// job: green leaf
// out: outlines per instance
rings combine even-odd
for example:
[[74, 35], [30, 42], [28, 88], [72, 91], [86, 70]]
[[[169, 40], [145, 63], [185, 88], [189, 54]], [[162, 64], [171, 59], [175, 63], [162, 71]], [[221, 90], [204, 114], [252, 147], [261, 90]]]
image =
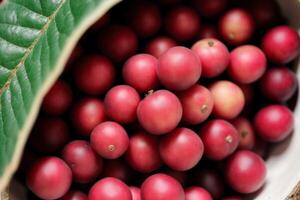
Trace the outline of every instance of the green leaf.
[[90, 26], [108, 10], [121, 0], [7, 0], [0, 7], [0, 192], [6, 187], [17, 167], [20, 159], [21, 154], [40, 107], [42, 99], [48, 90], [61, 73], [70, 53], [80, 37], [86, 30]]

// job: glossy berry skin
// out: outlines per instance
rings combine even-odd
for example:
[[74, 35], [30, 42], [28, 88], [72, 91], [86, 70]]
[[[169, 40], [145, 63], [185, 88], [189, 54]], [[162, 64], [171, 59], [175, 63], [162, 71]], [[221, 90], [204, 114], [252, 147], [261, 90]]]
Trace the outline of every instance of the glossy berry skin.
[[115, 72], [116, 74], [113, 64], [106, 57], [97, 55], [91, 55], [82, 60], [78, 66], [75, 70], [75, 76], [74, 76], [77, 87], [82, 91], [87, 94], [92, 95], [100, 95], [107, 91], [111, 86], [115, 78]]
[[239, 142], [239, 136], [237, 131], [233, 125], [228, 122], [224, 120], [219, 119], [215, 119], [207, 122], [203, 125], [199, 133], [204, 145], [204, 155], [209, 158], [213, 160], [222, 160], [234, 152], [238, 146]]
[[139, 132], [130, 137], [130, 140], [128, 149], [126, 153], [126, 157], [127, 161], [132, 168], [140, 172], [145, 173], [151, 172], [157, 169], [161, 166], [162, 163], [159, 151], [159, 144], [157, 138], [144, 132]]
[[29, 141], [32, 146], [34, 147], [34, 149], [40, 152], [47, 153], [53, 153], [57, 151], [61, 148], [67, 143], [70, 138], [69, 128], [65, 121], [59, 118], [42, 118], [37, 121], [37, 122]]
[[103, 30], [100, 35], [98, 43], [98, 45], [102, 52], [111, 59], [115, 62], [121, 62], [125, 60], [136, 52], [138, 44], [137, 37], [135, 33], [129, 28], [127, 26], [119, 25], [111, 25]]
[[132, 200], [132, 196], [128, 186], [126, 184], [119, 180], [115, 178], [107, 177], [109, 178], [104, 178], [95, 183], [90, 190], [88, 195], [89, 199], [90, 200]]
[[193, 0], [193, 5], [198, 9], [200, 14], [205, 17], [208, 18], [213, 18], [218, 16], [226, 9], [228, 2], [228, 0]]
[[183, 189], [179, 182], [173, 178], [165, 174], [155, 174], [153, 175], [148, 177], [143, 183], [141, 187], [141, 195], [143, 200], [171, 200], [169, 199], [176, 200], [184, 200], [185, 198]]
[[196, 186], [192, 186], [190, 187], [185, 189], [185, 200], [213, 200], [213, 198], [212, 197], [208, 191], [201, 187]]
[[260, 78], [264, 73], [267, 67], [267, 60], [264, 54], [260, 49], [253, 45], [245, 45], [235, 48], [230, 54], [230, 64], [228, 68], [228, 71], [231, 78], [240, 83], [249, 84], [254, 82]]
[[149, 42], [146, 47], [145, 50], [145, 52], [152, 55], [157, 58], [158, 58], [165, 52], [169, 49], [173, 47], [177, 46], [177, 42], [174, 40], [168, 37], [164, 36], [159, 36], [161, 37], [157, 37], [150, 41]]
[[141, 37], [148, 37], [153, 35], [158, 32], [161, 26], [161, 20], [160, 11], [158, 7], [154, 4], [149, 2], [143, 1], [145, 2], [140, 2], [133, 5], [129, 11], [130, 19], [130, 24], [133, 30]]
[[262, 94], [272, 100], [278, 102], [284, 102], [290, 99], [295, 93], [297, 89], [298, 85], [297, 77], [296, 76], [294, 72], [285, 67], [274, 67], [276, 68], [271, 68], [267, 70], [263, 77], [261, 79], [259, 84]]
[[294, 119], [292, 111], [287, 107], [282, 105], [278, 105], [274, 104], [275, 105], [270, 105], [263, 108], [256, 113], [254, 120], [254, 125], [258, 135], [264, 139], [265, 140], [271, 142], [279, 142], [283, 140], [288, 137], [291, 133], [294, 127]]
[[71, 105], [72, 101], [72, 91], [70, 87], [65, 81], [59, 80], [58, 80], [47, 93], [43, 100], [42, 106], [42, 110], [48, 114], [55, 115], [60, 115], [67, 111]]
[[62, 157], [72, 170], [73, 178], [76, 182], [83, 183], [87, 183], [92, 181], [95, 180], [102, 171], [103, 166], [102, 159], [93, 151], [88, 142], [87, 142], [83, 140], [74, 140], [66, 145], [63, 150], [62, 153]]
[[157, 71], [158, 77], [163, 86], [171, 90], [176, 90], [178, 91], [187, 89], [196, 83], [199, 79], [201, 75], [201, 63], [197, 55], [193, 53], [190, 49], [184, 47], [178, 46], [179, 47], [174, 47], [168, 50], [162, 55], [160, 56]]
[[158, 63], [158, 59], [153, 56], [149, 54], [137, 54], [128, 59], [123, 67], [122, 72], [124, 80], [127, 84], [131, 86], [141, 93], [145, 93], [156, 88], [159, 84], [159, 82], [156, 71], [157, 71]]
[[180, 102], [178, 98], [172, 93], [166, 90], [158, 90], [144, 98], [140, 103], [137, 110], [137, 114], [140, 124], [144, 129], [150, 133], [157, 135], [165, 134], [169, 132], [175, 128], [179, 123], [181, 119], [182, 115], [182, 107]]
[[239, 142], [238, 149], [244, 149], [249, 150], [253, 149], [256, 142], [255, 135], [254, 127], [253, 126], [249, 120], [247, 118], [240, 116], [232, 121], [232, 123], [235, 127], [239, 135]]
[[300, 39], [298, 34], [295, 30], [288, 26], [284, 25], [280, 26], [277, 26], [268, 31], [263, 37], [261, 46], [266, 55], [268, 59], [275, 63], [282, 64], [288, 63], [294, 59], [299, 55], [300, 51]]
[[141, 197], [141, 192], [140, 188], [134, 187], [135, 186], [130, 186], [129, 188], [131, 192], [132, 196], [132, 200], [142, 200]]
[[255, 25], [252, 16], [245, 10], [239, 8], [236, 8], [229, 10], [220, 18], [219, 25], [219, 31], [224, 40], [228, 43], [232, 45], [240, 45], [245, 43], [249, 41], [253, 34]]
[[64, 161], [57, 157], [45, 157], [35, 162], [28, 172], [27, 177], [27, 185], [32, 192], [40, 198], [52, 200], [57, 199], [61, 197], [66, 194], [69, 189], [71, 185], [72, 179], [72, 174], [71, 170]]
[[217, 29], [214, 25], [210, 24], [203, 24], [201, 27], [200, 32], [199, 30], [198, 38], [200, 39], [204, 39], [211, 38], [218, 39], [219, 37], [219, 35]]
[[256, 154], [250, 151], [245, 150], [241, 150], [232, 155], [227, 162], [226, 166], [226, 170], [225, 172], [227, 181], [232, 188], [236, 191], [242, 193], [249, 194], [247, 193], [252, 193], [260, 189], [263, 185], [265, 181], [267, 170], [264, 161]]
[[113, 160], [106, 160], [104, 166], [104, 170], [102, 174], [103, 177], [112, 177], [118, 179], [122, 181], [127, 182], [130, 180], [132, 173], [126, 162], [125, 162], [121, 159], [115, 159]]
[[69, 191], [66, 195], [61, 198], [60, 200], [88, 200], [88, 198], [86, 194], [80, 191]]
[[190, 40], [194, 38], [198, 32], [200, 27], [200, 19], [196, 11], [189, 7], [183, 6], [179, 6], [174, 8], [167, 14], [165, 21], [165, 26], [167, 31], [172, 37], [178, 41], [183, 41]]
[[72, 119], [74, 127], [78, 130], [80, 134], [87, 136], [89, 136], [94, 127], [102, 122], [106, 120], [106, 117], [104, 105], [102, 101], [98, 99], [94, 98], [87, 98], [80, 101], [74, 106], [72, 115]]
[[221, 74], [227, 67], [229, 63], [230, 54], [226, 46], [220, 41], [212, 38], [207, 38], [209, 39], [203, 39], [195, 43], [192, 47], [193, 52], [198, 55], [199, 58], [202, 65], [202, 76], [205, 77], [210, 78], [215, 77]]
[[184, 171], [188, 170], [192, 168], [199, 162], [203, 155], [204, 147], [200, 137], [196, 133], [190, 129], [186, 128], [176, 128], [175, 130], [163, 137], [160, 143], [160, 154], [164, 163], [172, 169], [178, 171]]
[[136, 113], [137, 107], [140, 101], [140, 97], [138, 93], [133, 87], [126, 85], [119, 85], [110, 89], [106, 94], [104, 100], [105, 111], [108, 117], [113, 120], [120, 123], [126, 124], [134, 122], [136, 118]]
[[129, 139], [127, 133], [123, 127], [117, 123], [116, 122], [106, 121], [96, 126], [93, 130], [91, 134], [90, 141], [92, 147], [96, 152], [97, 153], [104, 158], [109, 159], [115, 159], [119, 157], [124, 154], [128, 147], [129, 143]]
[[239, 114], [242, 110], [245, 104], [245, 98], [243, 93], [239, 86], [229, 81], [221, 80], [213, 83], [209, 88], [210, 92], [211, 92], [214, 99], [214, 103], [213, 114], [218, 117], [225, 119], [232, 119], [238, 116]]
[[182, 105], [183, 111], [182, 117], [182, 121], [187, 124], [198, 124], [206, 120], [210, 115], [212, 111], [214, 103], [213, 97], [211, 93], [208, 89], [203, 86], [197, 84], [193, 86], [186, 90], [181, 92], [177, 95]]

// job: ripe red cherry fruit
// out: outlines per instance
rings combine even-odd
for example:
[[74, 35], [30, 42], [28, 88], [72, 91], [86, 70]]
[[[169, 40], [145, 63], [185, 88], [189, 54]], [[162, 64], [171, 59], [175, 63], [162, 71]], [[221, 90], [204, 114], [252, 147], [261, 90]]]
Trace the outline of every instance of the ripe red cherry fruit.
[[209, 158], [213, 160], [222, 160], [234, 152], [238, 146], [239, 142], [239, 136], [237, 131], [233, 125], [228, 122], [224, 120], [218, 119], [214, 119], [216, 120], [211, 120], [205, 123], [202, 127], [199, 133], [204, 145], [204, 155]]
[[72, 115], [72, 119], [74, 127], [82, 134], [88, 136], [89, 136], [94, 127], [100, 123], [106, 120], [104, 105], [102, 101], [95, 98], [87, 98], [80, 101], [74, 106]]
[[232, 123], [235, 127], [239, 135], [239, 142], [238, 149], [244, 149], [249, 150], [253, 149], [256, 140], [255, 139], [255, 135], [254, 128], [250, 121], [246, 118], [241, 116], [232, 121]]
[[108, 177], [109, 178], [104, 178], [95, 183], [90, 190], [88, 195], [89, 199], [90, 200], [132, 200], [132, 196], [128, 186], [124, 183], [116, 178]]
[[114, 67], [110, 61], [106, 58], [103, 56], [95, 55], [91, 55], [82, 60], [77, 68], [76, 67], [75, 74], [75, 81], [78, 88], [84, 92], [91, 95], [100, 95], [107, 91], [108, 89], [112, 84], [115, 78], [115, 71]]
[[173, 200], [185, 200], [184, 191], [182, 187], [178, 181], [170, 176], [161, 173], [159, 174], [155, 174], [151, 176], [148, 177], [143, 183], [141, 187], [141, 195], [143, 200]]
[[58, 80], [47, 93], [43, 100], [42, 106], [42, 110], [48, 114], [55, 115], [59, 115], [64, 113], [70, 106], [72, 102], [72, 91], [70, 87], [65, 81], [59, 80]]
[[284, 25], [280, 26], [278, 26], [273, 28], [266, 33], [263, 38], [261, 46], [267, 57], [269, 59], [274, 63], [283, 64], [290, 62], [298, 56], [300, 52], [300, 39], [298, 33], [292, 28], [288, 26]]
[[154, 4], [149, 2], [143, 1], [144, 2], [139, 2], [132, 6], [130, 10], [129, 11], [130, 18], [129, 18], [131, 26], [136, 33], [141, 37], [148, 37], [153, 35], [158, 32], [161, 26], [161, 18], [159, 8]]
[[59, 118], [40, 118], [37, 122], [29, 141], [30, 143], [37, 151], [45, 153], [51, 153], [55, 152], [64, 146], [68, 141], [70, 139], [69, 128], [65, 121]]
[[196, 11], [189, 7], [183, 6], [179, 6], [174, 8], [167, 14], [165, 21], [165, 26], [168, 33], [174, 38], [179, 41], [183, 41], [190, 40], [194, 38], [198, 32], [200, 27], [200, 19]]
[[107, 160], [105, 161], [104, 170], [102, 174], [103, 177], [111, 177], [127, 182], [130, 180], [132, 173], [126, 162], [125, 162], [121, 159], [116, 159], [114, 160]]
[[110, 89], [106, 94], [104, 100], [105, 111], [108, 117], [117, 122], [126, 124], [134, 122], [136, 118], [136, 113], [137, 107], [140, 101], [140, 97], [138, 93], [133, 87], [126, 85], [119, 85]]
[[196, 186], [192, 186], [190, 187], [185, 189], [185, 200], [213, 200], [213, 198], [212, 197], [208, 191], [201, 187]]
[[256, 113], [254, 120], [254, 125], [258, 135], [264, 139], [265, 140], [271, 142], [279, 142], [283, 140], [288, 137], [291, 133], [294, 127], [294, 119], [293, 114], [289, 108], [285, 106], [281, 105], [279, 105], [273, 104], [275, 105], [270, 105], [263, 108]]
[[183, 111], [182, 117], [182, 121], [187, 124], [198, 124], [206, 120], [210, 115], [212, 111], [214, 102], [213, 101], [213, 97], [211, 93], [208, 89], [203, 86], [196, 84], [188, 89], [179, 93], [178, 96], [182, 105]]
[[131, 192], [132, 198], [132, 200], [142, 200], [141, 197], [141, 192], [140, 188], [139, 188], [132, 186], [130, 187], [129, 188]]
[[198, 38], [200, 39], [213, 38], [218, 39], [219, 37], [217, 29], [214, 25], [208, 24], [203, 24], [201, 27], [200, 32], [199, 30]]
[[141, 101], [138, 107], [137, 112], [138, 119], [141, 125], [144, 129], [150, 133], [157, 135], [165, 134], [176, 128], [180, 121], [182, 116], [182, 107], [180, 102], [178, 98], [172, 93], [166, 90], [159, 90], [151, 94], [150, 94]]
[[138, 171], [145, 173], [151, 172], [159, 168], [162, 164], [159, 151], [158, 142], [157, 138], [144, 132], [139, 132], [130, 137], [130, 139], [129, 146], [127, 151], [126, 154], [127, 161], [132, 168]]
[[228, 3], [228, 0], [192, 0], [193, 4], [199, 11], [201, 15], [207, 18], [211, 18], [219, 16], [226, 8]]
[[199, 80], [201, 73], [201, 63], [197, 55], [193, 53], [190, 49], [184, 47], [179, 46], [168, 49], [164, 54], [160, 56], [157, 71], [158, 77], [161, 83], [167, 88], [173, 90], [183, 90], [187, 89], [193, 85]]
[[257, 80], [263, 75], [265, 71], [267, 66], [267, 62], [266, 58], [264, 54], [260, 49], [253, 45], [245, 45], [235, 48], [230, 54], [230, 64], [228, 68], [228, 71], [231, 78], [240, 83], [248, 84], [253, 82]]
[[253, 34], [255, 26], [254, 21], [251, 15], [245, 10], [239, 8], [235, 8], [228, 11], [220, 18], [219, 25], [219, 31], [221, 35], [224, 39], [227, 42], [232, 45], [240, 45], [245, 43], [249, 41]]
[[158, 37], [157, 37], [150, 41], [149, 42], [146, 47], [145, 50], [145, 52], [154, 56], [157, 58], [158, 58], [165, 52], [169, 49], [173, 47], [177, 46], [177, 42], [172, 39], [168, 37], [162, 36]]
[[232, 155], [229, 159], [226, 165], [226, 169], [225, 173], [227, 181], [229, 184], [235, 191], [246, 194], [255, 192], [262, 187], [265, 181], [267, 170], [264, 161], [256, 154], [250, 151], [245, 150], [241, 150]]
[[72, 174], [71, 170], [64, 161], [57, 157], [46, 157], [36, 161], [33, 165], [29, 170], [27, 177], [27, 185], [32, 192], [40, 198], [52, 200], [60, 198], [67, 193], [71, 185], [72, 179]]
[[86, 194], [80, 191], [69, 191], [66, 195], [61, 198], [60, 200], [88, 200], [88, 198]]
[[215, 77], [221, 74], [227, 67], [229, 63], [230, 54], [227, 48], [223, 43], [218, 40], [211, 38], [207, 38], [209, 39], [204, 39], [197, 42], [192, 46], [192, 51], [199, 56], [201, 64], [202, 64], [202, 76], [210, 78]]
[[260, 88], [263, 95], [274, 101], [281, 102], [283, 102], [289, 100], [293, 95], [296, 91], [298, 84], [297, 78], [294, 72], [285, 67], [274, 67], [276, 68], [272, 68], [268, 69], [261, 79], [260, 82]]
[[129, 143], [129, 139], [127, 133], [123, 127], [117, 123], [115, 122], [108, 121], [100, 124], [95, 127], [91, 134], [90, 140], [92, 148], [101, 156], [107, 159], [115, 159], [119, 157], [124, 154], [128, 147]]
[[232, 82], [223, 80], [219, 80], [221, 81], [214, 82], [209, 88], [212, 94], [214, 99], [214, 103], [213, 114], [218, 117], [226, 119], [232, 119], [239, 115], [243, 108], [245, 103], [245, 98], [243, 93], [239, 86], [238, 86]]
[[103, 163], [102, 164], [102, 159], [95, 154], [95, 153], [90, 146], [89, 143], [83, 140], [74, 140], [66, 145], [63, 150], [62, 153], [62, 157], [72, 170], [73, 178], [76, 182], [83, 183], [88, 183], [96, 179], [101, 172]]
[[143, 93], [147, 92], [147, 91], [155, 89], [159, 84], [159, 82], [156, 71], [157, 71], [158, 63], [158, 59], [153, 56], [149, 54], [137, 54], [128, 59], [123, 67], [122, 71], [123, 77], [126, 83], [136, 89], [138, 92]]
[[184, 171], [188, 170], [192, 168], [199, 162], [203, 155], [204, 147], [200, 137], [196, 133], [190, 129], [186, 128], [177, 128], [170, 133], [163, 137], [160, 143], [160, 154], [165, 164], [174, 170], [180, 171]]
[[111, 25], [103, 30], [99, 38], [98, 44], [100, 48], [103, 53], [114, 61], [116, 62], [120, 62], [125, 60], [136, 52], [138, 44], [137, 37], [135, 33], [129, 28], [125, 26], [121, 25]]

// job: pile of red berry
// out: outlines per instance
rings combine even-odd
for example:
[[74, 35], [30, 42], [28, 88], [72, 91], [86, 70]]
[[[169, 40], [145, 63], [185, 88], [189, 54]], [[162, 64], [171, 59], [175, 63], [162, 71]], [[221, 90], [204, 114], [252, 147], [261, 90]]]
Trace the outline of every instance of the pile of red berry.
[[208, 200], [216, 199], [241, 200], [247, 194], [258, 191], [264, 185], [267, 171], [264, 160], [268, 144], [282, 141], [290, 135], [293, 129], [293, 115], [287, 104], [295, 94], [298, 82], [294, 72], [290, 70], [291, 62], [300, 54], [300, 40], [296, 31], [284, 24], [278, 5], [273, 1], [205, 0], [158, 0], [156, 1], [126, 1], [117, 6], [97, 22], [82, 39], [72, 55], [63, 75], [55, 84], [44, 99], [40, 115], [34, 128], [20, 168], [20, 174], [26, 174], [26, 182], [33, 195], [29, 198], [76, 200]]

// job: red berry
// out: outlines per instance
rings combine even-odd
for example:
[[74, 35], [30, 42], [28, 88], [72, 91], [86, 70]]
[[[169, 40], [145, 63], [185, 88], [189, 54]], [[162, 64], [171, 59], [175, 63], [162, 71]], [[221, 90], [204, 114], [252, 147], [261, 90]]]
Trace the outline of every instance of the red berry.
[[104, 14], [99, 20], [94, 23], [90, 29], [94, 31], [98, 31], [99, 30], [108, 24], [111, 20], [111, 14], [112, 13], [108, 12]]
[[268, 59], [275, 63], [284, 64], [289, 62], [296, 58], [299, 55], [300, 51], [300, 39], [298, 34], [295, 30], [288, 26], [284, 25], [282, 26], [278, 26], [273, 28], [267, 32], [264, 36], [262, 40], [262, 48], [266, 55]]
[[66, 145], [63, 150], [62, 153], [62, 157], [72, 170], [73, 178], [76, 182], [83, 183], [87, 183], [92, 181], [96, 179], [101, 172], [102, 170], [102, 159], [96, 155], [90, 146], [89, 143], [83, 140], [74, 140]]
[[260, 88], [262, 92], [263, 95], [274, 101], [281, 102], [287, 101], [288, 100], [293, 96], [296, 91], [298, 84], [297, 78], [294, 72], [293, 72], [287, 68], [283, 67], [277, 67], [267, 70], [266, 72], [260, 81]]
[[76, 83], [79, 88], [79, 89], [88, 94], [93, 95], [98, 95], [102, 94], [108, 90], [111, 86], [115, 78], [115, 71], [114, 67], [110, 61], [106, 58], [102, 56], [94, 55], [85, 58], [76, 69], [75, 74], [75, 79]]
[[159, 90], [151, 94], [150, 94], [140, 102], [137, 111], [137, 115], [141, 126], [147, 131], [153, 134], [158, 135], [165, 134], [176, 128], [180, 121], [182, 116], [182, 107], [180, 102], [178, 98], [172, 93], [166, 90]]
[[138, 93], [134, 88], [127, 85], [119, 85], [110, 89], [106, 94], [104, 99], [105, 111], [108, 117], [113, 120], [117, 122], [126, 124], [134, 122], [136, 118], [136, 113], [137, 107], [140, 101], [140, 97]]
[[199, 162], [202, 157], [204, 149], [203, 144], [199, 136], [193, 131], [187, 128], [178, 128], [173, 131], [164, 137], [162, 139], [160, 143], [160, 153], [163, 161], [167, 165], [174, 170], [180, 171], [184, 171], [188, 170], [192, 168]]
[[86, 194], [80, 191], [69, 191], [66, 195], [61, 198], [60, 200], [88, 200], [88, 198]]
[[69, 85], [65, 82], [61, 80], [58, 80], [52, 87], [48, 92], [44, 98], [42, 105], [42, 110], [49, 114], [54, 115], [59, 115], [64, 113], [70, 106], [72, 102], [72, 91]]
[[158, 77], [162, 84], [167, 88], [173, 90], [183, 90], [187, 89], [193, 85], [199, 80], [201, 73], [201, 64], [199, 59], [190, 49], [183, 47], [179, 46], [168, 49], [164, 54], [160, 56], [157, 71]]
[[59, 118], [42, 118], [37, 120], [37, 122], [32, 134], [30, 137], [30, 144], [38, 151], [42, 153], [51, 153], [55, 152], [64, 146], [68, 141], [70, 139], [69, 128], [65, 121]]
[[219, 25], [219, 30], [221, 35], [224, 39], [227, 42], [232, 45], [240, 45], [245, 43], [249, 41], [253, 34], [255, 25], [254, 26], [254, 21], [251, 15], [245, 10], [239, 8], [235, 8], [228, 11], [220, 18]]
[[244, 117], [238, 117], [232, 121], [233, 126], [234, 125], [238, 132], [239, 136], [239, 144], [238, 148], [240, 149], [244, 149], [249, 150], [253, 149], [253, 148], [255, 144], [255, 134], [254, 129], [250, 121]]
[[153, 35], [158, 32], [161, 26], [161, 20], [160, 11], [158, 7], [154, 4], [146, 1], [142, 2], [136, 2], [136, 4], [132, 6], [130, 10], [129, 11], [130, 18], [129, 18], [131, 26], [133, 29], [139, 36], [144, 37], [148, 37]]
[[71, 185], [72, 178], [72, 174], [71, 170], [64, 161], [59, 158], [55, 157], [46, 157], [41, 159], [34, 163], [34, 164], [29, 171], [27, 175], [27, 185], [32, 192], [40, 198], [52, 200], [57, 199], [61, 197], [66, 194], [69, 189]]
[[178, 181], [171, 177], [165, 174], [155, 174], [153, 175], [148, 177], [143, 183], [141, 187], [141, 195], [143, 200], [183, 200], [185, 199], [184, 195], [184, 191], [182, 187]]
[[194, 38], [198, 32], [200, 27], [200, 19], [196, 11], [189, 7], [183, 6], [179, 6], [174, 8], [167, 14], [165, 21], [165, 24], [167, 32], [178, 41], [183, 41], [190, 40]]
[[234, 152], [238, 146], [239, 142], [239, 136], [237, 131], [232, 124], [224, 120], [216, 119], [207, 122], [203, 125], [199, 133], [204, 145], [204, 154], [209, 158], [215, 160], [222, 160]]
[[188, 89], [179, 93], [178, 96], [182, 105], [183, 111], [182, 117], [182, 121], [188, 124], [198, 124], [206, 120], [210, 115], [212, 111], [214, 102], [213, 101], [213, 97], [210, 91], [206, 88], [200, 85], [196, 84]]
[[200, 32], [199, 30], [198, 38], [200, 39], [204, 39], [211, 38], [218, 39], [219, 37], [219, 35], [217, 29], [214, 25], [210, 24], [203, 24], [201, 27]]
[[93, 185], [89, 192], [89, 200], [132, 200], [131, 192], [130, 192], [129, 188], [126, 184], [119, 180], [115, 178], [107, 177], [109, 178], [104, 178], [97, 182]]
[[245, 103], [245, 98], [243, 93], [239, 86], [238, 86], [232, 82], [223, 80], [219, 80], [221, 81], [214, 82], [209, 88], [214, 100], [214, 103], [213, 114], [218, 117], [226, 119], [232, 119], [239, 115], [243, 108]]
[[207, 18], [211, 18], [219, 16], [226, 8], [228, 4], [228, 0], [192, 0], [193, 4], [199, 11], [201, 15]]
[[139, 132], [132, 136], [131, 136], [128, 149], [126, 153], [126, 155], [127, 161], [131, 167], [140, 172], [146, 173], [149, 172], [153, 171], [159, 168], [162, 164], [159, 152], [157, 138], [146, 133], [142, 132]]
[[126, 83], [133, 87], [134, 88], [141, 93], [144, 93], [149, 91], [150, 90], [156, 89], [159, 84], [159, 82], [156, 71], [157, 71], [158, 64], [158, 60], [154, 56], [147, 54], [138, 54], [128, 59], [123, 68], [123, 77]]
[[266, 173], [267, 173], [265, 164], [263, 160], [256, 154], [250, 151], [245, 150], [241, 150], [232, 155], [227, 163], [225, 174], [226, 172], [226, 177], [229, 184], [232, 188], [238, 192], [243, 193], [251, 193], [256, 191], [262, 187], [265, 181]]
[[166, 174], [172, 177], [178, 181], [181, 185], [185, 185], [188, 179], [187, 173], [183, 171], [177, 171], [169, 169], [168, 170], [164, 172]]
[[177, 44], [173, 39], [167, 37], [161, 36], [162, 37], [157, 37], [150, 41], [147, 45], [145, 49], [145, 52], [150, 54], [158, 58], [169, 49], [178, 45]]
[[72, 114], [73, 124], [75, 127], [79, 132], [80, 133], [84, 135], [89, 136], [94, 127], [100, 123], [106, 120], [104, 105], [102, 101], [95, 98], [86, 98], [77, 103], [74, 108]]
[[120, 125], [118, 123], [114, 122], [107, 121], [100, 124], [95, 127], [91, 134], [91, 135], [90, 139], [92, 148], [101, 156], [108, 159], [115, 159], [119, 157], [124, 154], [128, 147], [129, 143], [129, 139], [127, 133], [124, 128]]
[[245, 101], [245, 105], [249, 105], [253, 100], [254, 96], [254, 87], [253, 89], [252, 85], [248, 84], [239, 84], [239, 86], [242, 91], [244, 95]]
[[132, 186], [128, 188], [130, 189], [132, 196], [132, 200], [142, 200], [141, 196], [141, 192], [140, 188], [139, 188]]
[[193, 52], [199, 56], [201, 64], [202, 64], [202, 76], [210, 78], [215, 77], [221, 74], [227, 67], [229, 63], [230, 54], [229, 53], [227, 48], [223, 43], [218, 40], [210, 38], [206, 39], [204, 39], [199, 41], [194, 44], [192, 48]]
[[228, 67], [230, 77], [238, 82], [248, 84], [253, 82], [257, 80], [263, 75], [265, 71], [267, 66], [267, 62], [266, 58], [264, 54], [260, 49], [255, 46], [251, 45], [244, 45], [236, 48], [231, 52], [230, 57], [230, 62], [229, 69]]
[[213, 200], [213, 199], [209, 192], [203, 188], [202, 187], [192, 186], [193, 187], [186, 188], [185, 191], [185, 200]]
[[102, 173], [103, 177], [111, 177], [127, 182], [129, 181], [132, 174], [130, 173], [132, 173], [127, 164], [125, 161], [118, 159], [114, 160], [106, 160], [105, 162], [103, 174]]
[[137, 37], [133, 31], [129, 28], [125, 26], [119, 25], [112, 25], [104, 29], [100, 35], [98, 43], [100, 48], [104, 54], [116, 62], [120, 62], [125, 60], [136, 52], [138, 44]]
[[283, 140], [288, 137], [291, 133], [294, 127], [294, 119], [293, 114], [290, 109], [285, 106], [281, 105], [269, 105], [259, 110], [254, 119], [254, 125], [258, 135], [264, 139], [265, 140], [271, 142], [279, 142]]

